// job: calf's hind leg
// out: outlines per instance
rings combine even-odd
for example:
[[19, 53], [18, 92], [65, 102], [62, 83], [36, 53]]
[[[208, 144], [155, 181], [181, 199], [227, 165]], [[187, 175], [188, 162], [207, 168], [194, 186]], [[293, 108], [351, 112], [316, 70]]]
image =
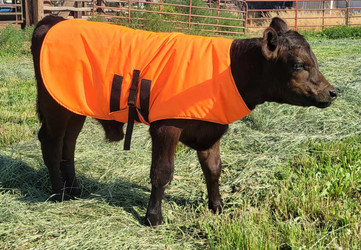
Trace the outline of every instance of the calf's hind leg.
[[[41, 146], [44, 162], [48, 169], [50, 179], [52, 186], [53, 195], [50, 200], [59, 201], [67, 200], [79, 195], [80, 191], [75, 177], [74, 164], [74, 152], [76, 139], [84, 123], [85, 117], [77, 115], [66, 110], [50, 101], [48, 102], [39, 102], [39, 111], [42, 123], [41, 129], [39, 131], [38, 136], [41, 143]], [[48, 105], [41, 105], [45, 103]]]
[[68, 121], [71, 116], [61, 116], [61, 119], [56, 119], [53, 114], [52, 116], [42, 119], [42, 125], [39, 131], [38, 136], [41, 143], [41, 146], [44, 162], [48, 169], [50, 180], [52, 185], [52, 189], [53, 195], [51, 198], [51, 200], [59, 201], [66, 200], [70, 198], [65, 192], [62, 178], [60, 170], [60, 162], [62, 158], [63, 139], [65, 134]]
[[221, 165], [220, 152], [219, 147], [220, 141], [218, 140], [212, 147], [206, 150], [202, 151], [197, 151], [199, 161], [201, 165], [206, 181], [209, 201], [208, 205], [209, 209], [212, 209], [214, 213], [219, 213], [222, 211], [223, 203], [219, 191], [219, 180], [221, 173]]
[[152, 162], [150, 175], [152, 187], [151, 194], [146, 215], [145, 222], [147, 225], [154, 226], [161, 224], [162, 216], [161, 205], [165, 189], [170, 183], [173, 177], [174, 169], [174, 157], [178, 141], [181, 133], [181, 129], [171, 126], [159, 126], [150, 124], [150, 132], [152, 139]]
[[73, 115], [68, 122], [63, 141], [62, 158], [60, 164], [60, 168], [67, 193], [72, 197], [79, 197], [81, 192], [79, 185], [77, 181], [75, 173], [74, 160], [74, 154], [75, 150], [76, 140], [83, 126], [85, 120], [85, 116]]

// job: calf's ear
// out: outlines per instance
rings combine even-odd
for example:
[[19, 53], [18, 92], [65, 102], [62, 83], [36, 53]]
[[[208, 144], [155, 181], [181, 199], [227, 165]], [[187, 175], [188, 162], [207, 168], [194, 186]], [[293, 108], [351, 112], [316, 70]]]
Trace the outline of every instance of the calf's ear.
[[262, 44], [262, 53], [264, 57], [268, 60], [272, 60], [277, 58], [278, 57], [279, 45], [279, 39], [277, 33], [273, 28], [269, 27], [264, 31], [264, 32]]
[[289, 29], [289, 28], [285, 21], [282, 19], [278, 17], [274, 17], [271, 22], [270, 27], [274, 29], [277, 33], [283, 33], [288, 31]]

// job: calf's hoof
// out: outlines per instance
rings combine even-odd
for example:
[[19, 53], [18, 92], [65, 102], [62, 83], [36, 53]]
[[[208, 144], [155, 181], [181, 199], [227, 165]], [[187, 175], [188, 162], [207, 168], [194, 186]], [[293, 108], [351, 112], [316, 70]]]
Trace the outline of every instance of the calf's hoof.
[[208, 206], [210, 210], [211, 209], [215, 214], [221, 214], [223, 210], [223, 204], [222, 200], [214, 202], [209, 202]]
[[114, 130], [110, 131], [106, 131], [106, 139], [110, 142], [116, 142], [122, 140], [124, 138], [124, 134], [123, 131], [117, 130]]
[[155, 227], [161, 224], [162, 220], [162, 215], [160, 214], [155, 214], [147, 213], [145, 219], [145, 223], [146, 225], [151, 227]]
[[56, 202], [60, 202], [70, 200], [75, 198], [70, 195], [66, 193], [62, 193], [60, 194], [55, 194], [51, 195], [48, 199], [48, 201]]
[[72, 197], [74, 199], [79, 198], [81, 194], [81, 189], [78, 187], [68, 187], [67, 190], [68, 195]]

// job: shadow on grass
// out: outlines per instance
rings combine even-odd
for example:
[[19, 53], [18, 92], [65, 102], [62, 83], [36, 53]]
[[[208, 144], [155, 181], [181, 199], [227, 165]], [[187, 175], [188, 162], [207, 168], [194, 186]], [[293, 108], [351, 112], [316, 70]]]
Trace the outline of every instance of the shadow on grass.
[[[51, 195], [51, 184], [48, 176], [48, 172], [46, 168], [35, 169], [22, 160], [9, 157], [0, 153], [0, 191], [7, 192], [21, 193], [19, 200], [30, 203], [45, 202]], [[120, 179], [113, 182], [103, 183], [78, 173], [78, 177], [82, 190], [81, 199], [95, 199], [102, 200], [113, 206], [122, 207], [125, 211], [129, 213], [142, 224], [144, 220], [143, 215], [139, 215], [135, 208], [142, 210], [146, 210], [150, 193], [149, 188], [130, 182]], [[38, 165], [43, 165], [40, 161]]]

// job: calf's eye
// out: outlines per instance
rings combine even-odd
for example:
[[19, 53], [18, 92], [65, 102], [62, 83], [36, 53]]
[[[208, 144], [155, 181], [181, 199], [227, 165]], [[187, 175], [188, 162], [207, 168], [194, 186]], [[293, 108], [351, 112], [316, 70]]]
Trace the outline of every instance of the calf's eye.
[[296, 62], [295, 64], [294, 62], [293, 69], [296, 70], [304, 70], [305, 68], [305, 67], [304, 63], [300, 62]]

